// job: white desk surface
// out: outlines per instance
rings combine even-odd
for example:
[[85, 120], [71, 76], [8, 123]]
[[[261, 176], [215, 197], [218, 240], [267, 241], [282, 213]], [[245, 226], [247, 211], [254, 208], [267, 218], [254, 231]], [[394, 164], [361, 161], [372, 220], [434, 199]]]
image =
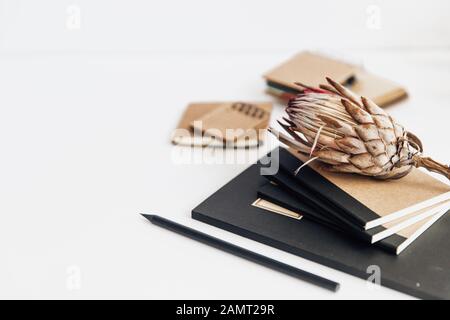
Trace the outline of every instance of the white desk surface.
[[[0, 268], [0, 298], [119, 298], [224, 299], [354, 299], [411, 298], [389, 289], [369, 287], [363, 280], [190, 219], [190, 210], [243, 170], [248, 164], [223, 165], [193, 164], [175, 165], [172, 160], [173, 147], [169, 142], [170, 135], [187, 103], [191, 101], [230, 100], [274, 100], [265, 94], [261, 74], [291, 55], [295, 51], [275, 53], [185, 54], [6, 54], [0, 57], [0, 149], [0, 195], [0, 250], [2, 257]], [[422, 139], [427, 153], [445, 162], [450, 159], [448, 140], [450, 56], [447, 50], [391, 50], [377, 51], [361, 50], [352, 52], [363, 60], [367, 68], [403, 84], [410, 92], [409, 99], [387, 109]], [[139, 212], [156, 213], [233, 243], [340, 282], [342, 286], [338, 293], [332, 293], [192, 241], [153, 226], [140, 216]], [[282, 105], [276, 104], [272, 122], [282, 113]]]

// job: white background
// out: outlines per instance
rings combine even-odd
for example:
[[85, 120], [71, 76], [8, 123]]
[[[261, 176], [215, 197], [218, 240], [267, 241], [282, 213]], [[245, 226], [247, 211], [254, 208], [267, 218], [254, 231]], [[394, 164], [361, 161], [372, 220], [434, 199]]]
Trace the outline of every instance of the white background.
[[[408, 89], [411, 98], [387, 109], [422, 138], [428, 154], [442, 161], [449, 161], [448, 138], [450, 63], [450, 1], [220, 1], [124, 1], [0, 0], [0, 256], [0, 298], [257, 298], [272, 299], [327, 298], [409, 298], [386, 288], [371, 289], [362, 280], [192, 220], [190, 210], [245, 168], [249, 164], [174, 164], [170, 136], [186, 104], [191, 101], [216, 100], [272, 100], [264, 92], [263, 73], [301, 49], [319, 50], [343, 56], [363, 64], [370, 70], [400, 83]], [[333, 294], [154, 227], [139, 216], [139, 212], [156, 213], [277, 259], [341, 282], [341, 292]], [[277, 103], [272, 122], [282, 113], [282, 106]]]

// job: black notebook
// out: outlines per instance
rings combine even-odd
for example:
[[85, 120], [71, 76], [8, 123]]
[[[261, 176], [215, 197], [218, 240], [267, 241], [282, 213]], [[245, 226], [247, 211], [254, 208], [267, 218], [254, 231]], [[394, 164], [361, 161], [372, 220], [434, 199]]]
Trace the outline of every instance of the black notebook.
[[386, 252], [375, 246], [368, 245], [362, 241], [358, 241], [337, 231], [308, 219], [295, 220], [281, 215], [270, 213], [251, 204], [257, 199], [258, 190], [267, 180], [260, 176], [260, 165], [253, 165], [246, 170], [211, 196], [192, 211], [193, 218], [240, 235], [297, 255], [364, 279], [369, 277], [367, 271], [369, 266], [378, 265], [381, 269], [381, 285], [421, 298], [430, 299], [450, 299], [450, 254], [450, 238], [447, 233], [450, 228], [450, 216], [446, 215], [431, 227], [426, 234], [413, 243], [402, 255], [396, 256]]
[[[342, 210], [331, 202], [323, 199], [323, 196], [305, 187], [292, 173], [283, 169], [288, 155], [280, 151], [279, 163], [281, 168], [276, 174], [264, 176], [269, 180], [275, 182], [286, 191], [291, 193], [297, 198], [302, 201], [302, 204], [307, 205], [317, 214], [323, 215], [335, 221], [339, 225], [343, 225], [345, 231], [349, 232], [370, 243], [379, 243], [381, 246], [394, 254], [400, 254], [404, 250], [434, 223], [438, 219], [449, 209], [448, 203], [419, 211], [427, 214], [424, 218], [417, 215], [411, 218], [407, 216], [389, 223], [366, 230], [354, 224]], [[283, 205], [279, 203], [274, 199], [276, 204]], [[288, 203], [289, 207], [293, 203]], [[304, 213], [307, 215], [311, 211]]]
[[450, 186], [415, 168], [405, 178], [394, 180], [380, 180], [376, 181], [372, 178], [353, 174], [341, 174], [328, 172], [321, 167], [319, 162], [314, 162], [302, 168], [296, 176], [294, 171], [302, 165], [303, 161], [284, 148], [278, 148], [281, 169], [290, 174], [294, 179], [319, 197], [322, 201], [338, 208], [340, 212], [357, 225], [366, 230], [391, 223], [395, 220], [427, 215], [427, 209], [441, 204], [450, 199]]
[[[301, 197], [298, 196], [292, 191], [282, 187], [280, 185], [276, 186], [269, 182], [267, 182], [258, 189], [258, 197], [277, 205], [302, 215], [307, 218], [326, 225], [327, 226], [343, 232], [348, 235], [353, 236], [359, 241], [363, 240], [370, 245], [372, 237], [371, 230], [367, 231], [362, 231], [350, 225], [343, 223], [333, 215], [330, 214], [309, 204], [310, 202]], [[377, 245], [392, 253], [396, 253], [397, 248], [404, 240], [397, 235], [393, 235], [378, 242]], [[271, 180], [279, 183], [280, 179], [275, 179]]]
[[[297, 214], [326, 225], [342, 232], [349, 236], [353, 236], [357, 239], [366, 240], [368, 243], [372, 237], [377, 235], [371, 233], [373, 229], [361, 232], [358, 228], [348, 226], [337, 219], [333, 215], [329, 215], [325, 212], [320, 210], [314, 209], [308, 205], [309, 201], [301, 198], [291, 191], [284, 188], [279, 185], [275, 185], [271, 182], [267, 182], [258, 189], [258, 196], [270, 204], [274, 204], [280, 207], [279, 210], [289, 210]], [[414, 241], [420, 236], [434, 223], [446, 213], [446, 209], [440, 211], [436, 215], [419, 221], [377, 242], [374, 244], [386, 250], [392, 254], [400, 254]]]
[[[336, 225], [342, 226], [346, 230], [356, 236], [368, 242], [369, 244], [373, 242], [375, 237], [386, 230], [382, 225], [369, 230], [365, 230], [357, 226], [350, 217], [342, 213], [340, 209], [329, 202], [327, 202], [318, 197], [316, 193], [306, 188], [297, 182], [295, 178], [281, 169], [277, 174], [264, 176], [269, 180], [277, 184], [284, 189], [286, 193], [290, 193], [301, 201], [303, 206], [297, 210], [293, 209], [290, 210], [298, 211], [306, 206], [310, 207], [310, 210], [305, 211], [303, 214], [310, 215], [313, 210], [315, 215], [322, 215], [334, 221]], [[404, 240], [394, 234], [387, 239], [382, 239], [382, 246], [392, 252], [396, 252], [397, 248]], [[286, 205], [286, 203], [279, 203], [278, 199], [272, 199], [276, 203], [280, 205]], [[285, 157], [280, 156], [280, 167]], [[288, 207], [292, 207], [292, 203], [288, 203]]]
[[[314, 209], [304, 201], [290, 192], [271, 182], [265, 182], [258, 188], [257, 193], [258, 199], [262, 199], [267, 201], [280, 207], [291, 211], [297, 213], [297, 215], [292, 217], [298, 219], [300, 216], [320, 223], [337, 230], [351, 232], [340, 221], [331, 216], [329, 216]], [[356, 237], [360, 238], [359, 234], [355, 234]], [[253, 204], [255, 205], [260, 201], [257, 201]]]

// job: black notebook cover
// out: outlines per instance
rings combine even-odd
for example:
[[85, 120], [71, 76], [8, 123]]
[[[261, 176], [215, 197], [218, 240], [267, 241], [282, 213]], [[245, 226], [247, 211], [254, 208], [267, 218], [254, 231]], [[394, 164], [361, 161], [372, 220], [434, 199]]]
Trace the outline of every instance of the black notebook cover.
[[371, 210], [330, 182], [324, 177], [317, 173], [315, 170], [308, 166], [303, 167], [296, 177], [292, 173], [304, 163], [290, 153], [290, 152], [283, 148], [278, 148], [280, 160], [280, 169], [290, 173], [298, 183], [302, 183], [307, 188], [314, 194], [320, 194], [320, 192], [325, 192], [335, 201], [331, 202], [330, 200], [323, 198], [322, 202], [340, 209], [346, 216], [348, 220], [358, 225], [363, 226], [368, 222], [379, 218], [379, 216]]
[[[303, 165], [302, 161], [283, 148], [278, 148], [280, 161], [279, 162], [280, 168], [287, 173], [300, 184], [315, 194], [320, 198], [322, 202], [335, 207], [346, 217], [358, 225], [367, 229], [372, 229], [368, 225], [377, 226], [376, 221], [385, 217], [380, 215], [332, 182], [326, 177], [309, 166], [304, 166], [297, 175], [293, 175], [296, 169]], [[395, 199], [399, 201], [405, 201], [405, 196], [415, 200], [422, 198], [419, 202], [432, 199], [430, 197], [444, 196], [450, 190], [448, 186], [442, 183], [417, 169], [414, 169], [411, 173], [402, 179], [387, 181], [380, 181], [377, 185], [382, 187], [374, 188], [375, 184], [368, 184], [368, 178], [350, 174], [347, 174], [346, 181], [351, 181], [355, 186], [359, 185], [360, 190], [364, 190], [365, 187], [370, 188], [378, 192], [382, 193], [389, 189], [392, 193], [383, 195], [390, 198], [385, 203], [391, 203]], [[376, 199], [378, 206], [381, 207], [383, 202], [378, 201], [379, 195], [373, 195], [372, 198]], [[342, 178], [343, 175], [336, 174], [335, 178]], [[443, 197], [440, 201], [444, 201]]]
[[266, 182], [258, 188], [257, 193], [258, 198], [260, 198], [299, 214], [306, 218], [323, 224], [327, 226], [341, 231], [345, 231], [345, 226], [341, 224], [338, 220], [321, 213], [309, 206], [306, 202], [301, 200], [290, 192], [288, 192], [271, 182]]
[[308, 219], [302, 219], [293, 223], [292, 219], [252, 206], [257, 197], [257, 190], [267, 180], [260, 176], [260, 169], [258, 165], [253, 165], [211, 196], [192, 211], [193, 218], [277, 248], [300, 256], [361, 278], [366, 279], [370, 276], [366, 271], [369, 266], [378, 265], [381, 269], [381, 285], [424, 299], [450, 299], [450, 238], [448, 234], [450, 227], [450, 216], [447, 214], [431, 227], [424, 236], [417, 240], [399, 257], [388, 253], [375, 246], [371, 246]]
[[[369, 230], [365, 230], [352, 223], [352, 220], [337, 207], [330, 203], [318, 197], [315, 192], [313, 192], [299, 183], [297, 179], [292, 175], [281, 169], [277, 174], [263, 176], [271, 181], [276, 183], [287, 191], [296, 196], [318, 214], [322, 214], [335, 221], [337, 224], [344, 225], [345, 229], [362, 239], [371, 245], [373, 236], [387, 229], [382, 226], [375, 227]], [[384, 248], [393, 253], [396, 254], [398, 247], [407, 239], [397, 234], [394, 234], [377, 242]], [[285, 158], [284, 154], [280, 154], [280, 167], [282, 167]]]
[[[370, 245], [370, 239], [372, 230], [362, 231], [354, 227], [351, 227], [343, 223], [338, 219], [324, 212], [309, 206], [309, 201], [301, 198], [291, 191], [279, 186], [276, 186], [269, 182], [267, 182], [258, 189], [258, 197], [290, 210], [304, 215], [305, 217], [323, 224], [345, 233], [347, 235], [355, 236], [355, 239], [364, 240]], [[386, 250], [392, 254], [396, 254], [399, 246], [407, 239], [397, 234], [394, 234], [374, 244]]]

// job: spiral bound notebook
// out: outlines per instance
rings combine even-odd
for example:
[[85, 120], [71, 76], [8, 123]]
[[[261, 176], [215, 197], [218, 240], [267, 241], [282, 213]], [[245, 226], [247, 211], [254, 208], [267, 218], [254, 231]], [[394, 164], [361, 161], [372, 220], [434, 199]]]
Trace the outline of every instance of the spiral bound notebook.
[[260, 176], [260, 165], [253, 165], [212, 195], [192, 211], [192, 218], [291, 253], [327, 266], [350, 274], [365, 280], [371, 275], [367, 273], [368, 267], [376, 265], [381, 268], [381, 285], [424, 299], [450, 299], [450, 274], [448, 266], [450, 265], [450, 238], [447, 233], [450, 228], [450, 215], [445, 215], [438, 221], [422, 236], [411, 245], [399, 256], [393, 255], [373, 245], [369, 245], [346, 235], [341, 232], [305, 218], [296, 220], [277, 214], [270, 213], [253, 205], [258, 198], [257, 191], [267, 180]]

